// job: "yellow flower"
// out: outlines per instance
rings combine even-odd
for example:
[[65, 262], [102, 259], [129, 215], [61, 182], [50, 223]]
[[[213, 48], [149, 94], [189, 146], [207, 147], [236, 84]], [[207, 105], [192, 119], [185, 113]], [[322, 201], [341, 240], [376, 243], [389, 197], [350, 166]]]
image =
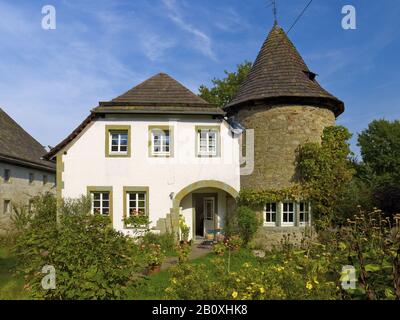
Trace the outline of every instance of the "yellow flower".
[[259, 289], [261, 294], [264, 294], [265, 293], [265, 289], [262, 287]]
[[232, 296], [235, 300], [237, 298], [238, 294], [239, 293], [235, 291], [232, 293]]
[[312, 285], [311, 281], [308, 281], [306, 285], [306, 287], [308, 290], [312, 290], [313, 289], [313, 285]]
[[177, 283], [176, 278], [173, 278], [172, 281], [173, 284], [176, 284]]

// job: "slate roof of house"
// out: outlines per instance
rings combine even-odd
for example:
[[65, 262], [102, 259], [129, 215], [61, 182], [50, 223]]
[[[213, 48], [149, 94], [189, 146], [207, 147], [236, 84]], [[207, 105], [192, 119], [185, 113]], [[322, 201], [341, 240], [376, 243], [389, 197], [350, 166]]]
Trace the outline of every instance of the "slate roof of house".
[[49, 152], [44, 158], [51, 159], [62, 149], [75, 138], [95, 119], [106, 114], [167, 114], [200, 115], [224, 116], [225, 112], [220, 108], [207, 102], [192, 92], [173, 78], [164, 73], [159, 73], [114, 99], [107, 102], [100, 102], [98, 107], [94, 108], [89, 116], [67, 137]]
[[0, 108], [0, 161], [4, 161], [9, 163], [41, 169], [47, 170], [53, 172], [55, 171], [55, 163], [41, 159], [47, 153], [43, 146], [30, 135], [9, 116], [5, 111]]
[[331, 109], [337, 116], [344, 111], [344, 103], [325, 90], [315, 79], [316, 74], [311, 72], [295, 47], [281, 27], [275, 24], [264, 43], [252, 68], [237, 94], [234, 98], [225, 108], [228, 109], [239, 106], [252, 101], [276, 99], [283, 102], [287, 100], [295, 102], [302, 101], [325, 105]]
[[159, 73], [114, 99], [108, 102], [100, 102], [100, 106], [92, 110], [96, 113], [165, 113], [194, 114], [225, 115], [223, 110], [207, 102], [192, 92], [180, 83], [165, 73]]

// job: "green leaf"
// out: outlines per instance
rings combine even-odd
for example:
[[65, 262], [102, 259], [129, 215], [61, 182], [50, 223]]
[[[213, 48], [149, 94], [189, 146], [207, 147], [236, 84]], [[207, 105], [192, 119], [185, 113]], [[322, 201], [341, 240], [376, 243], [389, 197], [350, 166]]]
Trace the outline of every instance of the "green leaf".
[[368, 272], [376, 272], [381, 270], [381, 267], [378, 265], [373, 264], [369, 264], [365, 266], [365, 270]]

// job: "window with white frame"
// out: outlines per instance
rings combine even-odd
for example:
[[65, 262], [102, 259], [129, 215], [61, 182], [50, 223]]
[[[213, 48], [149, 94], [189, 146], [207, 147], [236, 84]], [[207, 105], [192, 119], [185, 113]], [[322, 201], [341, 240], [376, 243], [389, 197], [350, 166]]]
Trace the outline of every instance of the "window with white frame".
[[282, 226], [294, 226], [295, 216], [295, 204], [292, 202], [286, 202], [281, 205], [283, 205], [282, 210], [282, 222], [281, 220]]
[[264, 225], [267, 226], [276, 226], [277, 207], [277, 203], [267, 203], [265, 207], [265, 218]]
[[110, 144], [110, 154], [120, 154], [125, 155], [123, 154], [128, 154], [128, 131], [109, 131], [111, 143]]
[[133, 216], [143, 215], [147, 215], [147, 196], [146, 192], [128, 192], [127, 195], [127, 199], [128, 217]]
[[91, 192], [92, 206], [92, 214], [99, 214], [104, 215], [106, 216], [110, 214], [110, 192]]
[[151, 133], [152, 151], [152, 155], [157, 156], [169, 156], [170, 154], [170, 130], [154, 129], [152, 129]]
[[217, 156], [218, 154], [218, 135], [219, 131], [216, 129], [204, 129], [204, 128], [198, 130], [198, 155], [201, 156]]
[[300, 202], [299, 205], [299, 225], [302, 226], [308, 226], [310, 221], [310, 206], [308, 202]]

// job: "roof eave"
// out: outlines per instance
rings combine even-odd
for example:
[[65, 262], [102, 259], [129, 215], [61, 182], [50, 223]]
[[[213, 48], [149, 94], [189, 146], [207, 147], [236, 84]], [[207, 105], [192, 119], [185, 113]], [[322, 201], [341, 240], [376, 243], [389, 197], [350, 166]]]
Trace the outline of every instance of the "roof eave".
[[221, 109], [217, 108], [208, 110], [178, 110], [170, 109], [146, 110], [145, 108], [141, 109], [127, 109], [109, 108], [99, 107], [101, 108], [96, 108], [91, 111], [95, 114], [160, 114], [165, 115], [169, 114], [174, 115], [180, 114], [181, 115], [204, 115], [219, 116], [223, 116], [227, 113]]
[[42, 170], [53, 173], [57, 172], [56, 171], [55, 167], [49, 164], [48, 166], [44, 164], [34, 162], [23, 159], [21, 159], [0, 154], [0, 161], [20, 166], [27, 167], [35, 169]]
[[334, 113], [336, 117], [340, 116], [344, 111], [345, 107], [342, 101], [334, 97], [300, 96], [283, 96], [273, 96], [269, 97], [255, 98], [245, 99], [237, 101], [233, 101], [225, 106], [223, 110], [227, 112], [237, 109], [244, 106], [258, 103], [279, 104], [292, 104], [309, 105], [313, 105], [319, 107], [325, 107], [329, 109]]

